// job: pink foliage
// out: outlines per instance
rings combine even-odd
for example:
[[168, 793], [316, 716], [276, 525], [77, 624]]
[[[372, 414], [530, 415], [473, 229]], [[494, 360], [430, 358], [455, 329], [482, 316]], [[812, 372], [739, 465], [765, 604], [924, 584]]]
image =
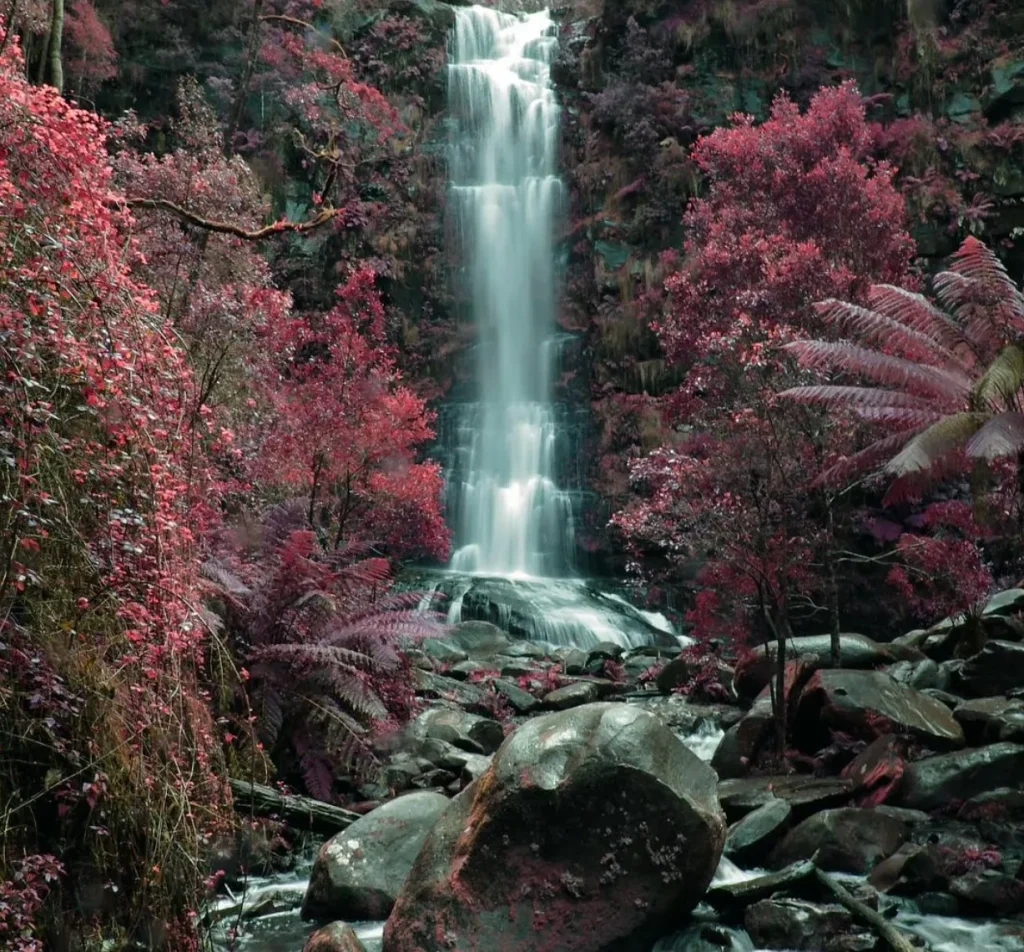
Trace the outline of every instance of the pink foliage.
[[117, 57], [110, 31], [98, 14], [91, 0], [73, 0], [66, 11], [64, 39], [68, 47], [64, 65], [78, 93], [95, 87], [117, 75], [116, 61]]
[[872, 279], [893, 282], [906, 276], [914, 245], [903, 227], [903, 201], [892, 182], [892, 169], [871, 159], [872, 136], [860, 95], [852, 82], [818, 92], [804, 115], [784, 94], [775, 100], [769, 120], [757, 126], [749, 116], [736, 116], [733, 127], [720, 129], [697, 141], [692, 158], [709, 179], [708, 195], [692, 202], [685, 219], [689, 229], [684, 266], [666, 282], [672, 300], [669, 311], [656, 326], [669, 358], [687, 361], [724, 351], [738, 353], [743, 362], [758, 362], [761, 350], [778, 336], [787, 337], [813, 317], [807, 305], [826, 296], [857, 297]]
[[384, 311], [370, 270], [355, 271], [339, 289], [337, 305], [325, 315], [280, 315], [262, 326], [262, 338], [272, 358], [263, 385], [263, 396], [270, 413], [261, 421], [262, 449], [255, 465], [260, 478], [308, 497], [311, 516], [327, 508], [330, 531], [338, 540], [356, 538], [387, 542], [392, 554], [445, 557], [449, 539], [440, 511], [441, 473], [436, 462], [416, 462], [416, 449], [432, 435], [432, 416], [421, 399], [403, 385], [384, 335]]

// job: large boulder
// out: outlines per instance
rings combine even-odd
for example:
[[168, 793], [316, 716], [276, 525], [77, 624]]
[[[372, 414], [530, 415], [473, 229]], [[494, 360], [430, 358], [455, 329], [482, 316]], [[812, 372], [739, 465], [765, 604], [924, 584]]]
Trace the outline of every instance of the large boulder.
[[499, 722], [455, 708], [430, 708], [419, 715], [407, 728], [410, 737], [421, 744], [426, 741], [442, 741], [464, 751], [480, 754], [494, 753], [504, 739], [504, 730]]
[[812, 859], [822, 870], [864, 874], [881, 860], [893, 855], [905, 841], [909, 831], [906, 823], [899, 819], [872, 810], [855, 808], [842, 808], [823, 811], [805, 820], [790, 831], [772, 853], [770, 862], [773, 867], [780, 868], [802, 860]]
[[448, 804], [446, 796], [431, 792], [418, 792], [399, 797], [376, 809], [324, 843], [315, 859], [302, 909], [303, 918], [323, 921], [338, 920], [373, 920], [386, 918], [431, 827]]
[[[775, 713], [771, 686], [766, 686], [759, 694], [750, 708], [737, 723], [729, 727], [717, 748], [712, 759], [712, 766], [722, 780], [746, 776], [756, 761], [758, 753], [774, 736]], [[791, 720], [794, 709], [804, 684], [815, 669], [801, 659], [787, 662], [784, 674], [784, 694], [787, 700], [787, 721]]]
[[747, 908], [744, 915], [745, 928], [759, 949], [810, 950], [817, 952], [842, 947], [831, 943], [852, 931], [854, 924], [851, 914], [840, 905], [819, 905], [798, 898], [763, 899]]
[[1024, 701], [999, 696], [993, 697], [977, 698], [961, 702], [954, 710], [954, 717], [962, 726], [969, 743], [976, 745], [1000, 739], [999, 735], [1002, 726], [1010, 716], [1024, 711]]
[[[776, 668], [777, 646], [773, 643], [766, 647], [762, 645], [756, 648], [737, 666], [735, 674], [735, 687], [741, 697], [753, 698], [768, 685]], [[840, 668], [869, 668], [894, 659], [888, 648], [863, 635], [851, 633], [840, 634]], [[787, 658], [799, 658], [815, 669], [832, 667], [831, 636], [827, 634], [790, 638], [785, 645]]]
[[965, 801], [998, 787], [1015, 786], [1024, 783], [1024, 746], [1011, 743], [998, 743], [982, 748], [970, 749], [924, 759], [908, 765], [903, 779], [901, 801], [906, 806], [927, 810], [949, 805], [954, 801]]
[[447, 639], [474, 659], [489, 658], [506, 650], [510, 644], [506, 634], [494, 624], [486, 621], [473, 620], [462, 622], [454, 626], [447, 635]]
[[888, 733], [907, 734], [935, 750], [953, 750], [965, 746], [964, 732], [946, 706], [933, 698], [898, 682], [882, 671], [818, 670], [802, 691], [793, 732], [800, 746], [809, 751], [816, 751], [828, 743], [830, 731], [840, 731], [871, 742]]
[[701, 899], [716, 870], [725, 837], [725, 821], [716, 798], [715, 774], [654, 717], [626, 704], [598, 703], [542, 716], [527, 722], [507, 739], [484, 774], [449, 804], [429, 835], [385, 927], [384, 952], [473, 952], [484, 950], [599, 952], [622, 942], [649, 943]]

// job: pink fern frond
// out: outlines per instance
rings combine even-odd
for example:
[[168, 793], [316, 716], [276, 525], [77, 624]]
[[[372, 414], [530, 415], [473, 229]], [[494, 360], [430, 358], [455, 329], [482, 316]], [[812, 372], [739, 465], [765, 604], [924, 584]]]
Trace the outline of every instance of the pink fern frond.
[[831, 385], [798, 386], [782, 392], [778, 396], [799, 402], [841, 408], [857, 409], [868, 408], [887, 408], [926, 409], [932, 405], [928, 400], [905, 392], [880, 388]]
[[834, 299], [827, 299], [814, 306], [820, 317], [845, 336], [853, 336], [864, 344], [883, 345], [897, 349], [908, 359], [929, 362], [940, 366], [958, 363], [955, 354], [942, 342], [881, 312]]
[[955, 354], [961, 361], [970, 360], [971, 352], [962, 328], [947, 314], [938, 308], [922, 295], [897, 286], [884, 284], [871, 286], [867, 299], [874, 310], [929, 338], [949, 352]]
[[1003, 302], [1019, 320], [1024, 321], [1024, 296], [1010, 277], [1005, 266], [995, 253], [986, 245], [973, 236], [968, 236], [953, 257], [947, 271], [961, 275], [979, 284], [996, 299]]
[[972, 381], [963, 373], [949, 369], [936, 367], [882, 354], [847, 342], [835, 342], [804, 340], [785, 344], [785, 349], [796, 355], [803, 365], [811, 368], [840, 370], [865, 377], [883, 386], [923, 392], [946, 401], [952, 405], [962, 404], [971, 391]]
[[874, 442], [862, 450], [848, 457], [844, 457], [831, 465], [820, 474], [815, 481], [815, 485], [829, 485], [838, 486], [843, 484], [851, 478], [875, 470], [899, 451], [917, 431], [912, 429], [888, 435]]
[[906, 429], [914, 429], [926, 427], [938, 421], [944, 417], [943, 413], [933, 410], [893, 407], [854, 407], [851, 412], [859, 418], [872, 423], [895, 423]]

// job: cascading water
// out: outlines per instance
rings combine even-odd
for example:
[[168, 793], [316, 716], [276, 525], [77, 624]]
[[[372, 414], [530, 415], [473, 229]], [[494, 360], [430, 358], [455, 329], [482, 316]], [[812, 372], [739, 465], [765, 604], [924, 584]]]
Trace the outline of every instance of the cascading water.
[[449, 598], [448, 621], [482, 619], [494, 622], [514, 636], [586, 647], [608, 639], [628, 646], [673, 642], [671, 626], [603, 593], [574, 575], [573, 497], [558, 483], [562, 431], [551, 396], [566, 335], [555, 331], [556, 270], [553, 236], [562, 201], [562, 185], [556, 173], [559, 111], [550, 80], [550, 67], [557, 45], [555, 26], [547, 11], [515, 16], [485, 7], [458, 7], [449, 46], [449, 118], [451, 123], [449, 208], [465, 269], [464, 285], [476, 330], [476, 401], [458, 406], [454, 453], [449, 459], [449, 514], [456, 544], [449, 571], [426, 586]]
[[558, 354], [553, 319], [555, 288], [552, 239], [555, 215], [561, 200], [561, 184], [555, 172], [559, 111], [549, 79], [549, 66], [556, 44], [552, 20], [546, 11], [519, 17], [480, 7], [458, 8], [450, 52], [449, 105], [457, 127], [451, 146], [451, 194], [461, 241], [471, 271], [472, 309], [478, 332], [479, 403], [466, 407], [460, 424], [454, 528], [457, 547], [451, 563], [454, 571], [509, 576], [554, 576], [567, 574], [572, 562], [573, 525], [571, 500], [555, 481], [558, 432], [550, 398], [553, 358]]

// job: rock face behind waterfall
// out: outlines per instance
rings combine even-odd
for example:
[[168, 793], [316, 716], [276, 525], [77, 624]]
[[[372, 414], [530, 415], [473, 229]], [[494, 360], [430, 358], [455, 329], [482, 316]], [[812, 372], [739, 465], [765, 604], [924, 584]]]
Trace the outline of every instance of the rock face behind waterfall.
[[623, 704], [600, 703], [535, 718], [518, 729], [500, 748], [488, 770], [449, 804], [427, 838], [385, 927], [383, 952], [607, 952], [644, 947], [701, 899], [717, 867], [725, 837], [725, 821], [717, 800], [715, 774], [653, 716]]

